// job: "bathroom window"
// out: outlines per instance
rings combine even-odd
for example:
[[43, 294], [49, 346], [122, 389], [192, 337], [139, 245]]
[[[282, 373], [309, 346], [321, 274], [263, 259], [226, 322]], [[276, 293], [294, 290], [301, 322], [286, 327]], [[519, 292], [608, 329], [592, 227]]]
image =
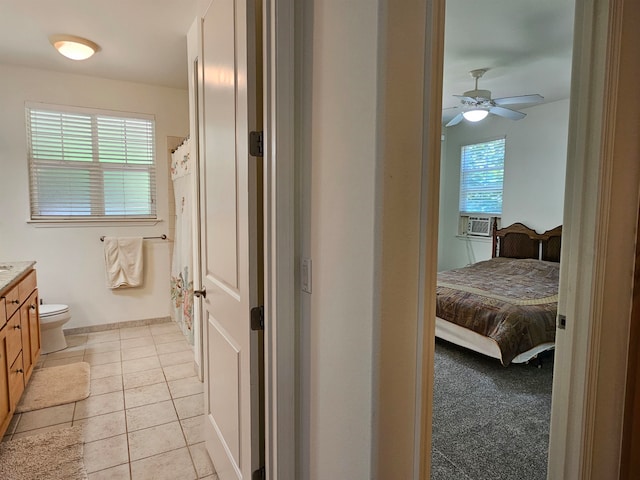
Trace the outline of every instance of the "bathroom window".
[[147, 115], [38, 104], [28, 104], [26, 110], [30, 187], [31, 220], [156, 219], [155, 150], [155, 130], [154, 117]]

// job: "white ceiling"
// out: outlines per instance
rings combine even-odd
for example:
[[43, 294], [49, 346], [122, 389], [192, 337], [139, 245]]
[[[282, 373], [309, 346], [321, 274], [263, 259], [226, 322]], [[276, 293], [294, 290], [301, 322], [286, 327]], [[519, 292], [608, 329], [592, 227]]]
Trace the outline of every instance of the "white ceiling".
[[[115, 79], [182, 88], [187, 88], [186, 33], [196, 16], [198, 0], [0, 0], [0, 63], [20, 65]], [[468, 71], [480, 68], [490, 69], [480, 81], [479, 88], [491, 90], [494, 97], [540, 93], [547, 102], [569, 97], [569, 92], [574, 0], [447, 0], [443, 108], [452, 107], [460, 103], [452, 94], [461, 94], [474, 86]], [[47, 40], [50, 35], [64, 33], [85, 37], [100, 45], [102, 51], [83, 63], [69, 60], [56, 53]], [[454, 109], [443, 110], [445, 119], [452, 117], [458, 112]]]
[[[569, 98], [574, 8], [574, 0], [446, 0], [445, 53], [443, 93], [444, 118], [446, 122], [460, 111], [455, 109], [446, 109], [461, 104], [453, 95], [474, 89], [474, 81], [469, 74], [471, 70], [483, 68], [489, 69], [479, 81], [478, 88], [492, 91], [493, 98], [540, 93], [545, 99], [545, 103]], [[518, 108], [523, 106], [513, 105], [508, 108]]]
[[[196, 17], [198, 0], [0, 0], [0, 63], [33, 67], [93, 76], [187, 89], [186, 33]], [[58, 54], [49, 43], [48, 37], [53, 34], [70, 34], [90, 39], [101, 47], [101, 51], [88, 60], [79, 62], [67, 59]]]

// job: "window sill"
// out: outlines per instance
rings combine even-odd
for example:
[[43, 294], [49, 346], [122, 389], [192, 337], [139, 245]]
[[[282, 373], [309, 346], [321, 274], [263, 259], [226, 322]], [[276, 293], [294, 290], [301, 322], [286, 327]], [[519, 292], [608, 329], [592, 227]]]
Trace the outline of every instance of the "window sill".
[[486, 243], [492, 242], [492, 237], [490, 236], [481, 236], [469, 235], [465, 235], [457, 234], [456, 238], [465, 240], [470, 241], [476, 241]]
[[121, 218], [117, 219], [107, 219], [103, 218], [89, 219], [49, 219], [27, 220], [27, 223], [32, 225], [35, 227], [85, 227], [105, 225], [118, 226], [152, 226], [164, 221], [158, 218], [154, 219], [125, 219]]

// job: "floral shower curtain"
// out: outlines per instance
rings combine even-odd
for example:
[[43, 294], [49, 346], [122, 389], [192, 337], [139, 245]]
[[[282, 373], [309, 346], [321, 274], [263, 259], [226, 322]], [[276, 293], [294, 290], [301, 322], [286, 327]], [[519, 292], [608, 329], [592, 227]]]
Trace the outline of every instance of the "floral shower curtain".
[[172, 154], [171, 169], [176, 209], [176, 228], [172, 262], [171, 279], [172, 317], [178, 324], [192, 346], [194, 342], [193, 321], [193, 280], [192, 275], [193, 255], [192, 202], [193, 192], [191, 172], [191, 140], [187, 138]]

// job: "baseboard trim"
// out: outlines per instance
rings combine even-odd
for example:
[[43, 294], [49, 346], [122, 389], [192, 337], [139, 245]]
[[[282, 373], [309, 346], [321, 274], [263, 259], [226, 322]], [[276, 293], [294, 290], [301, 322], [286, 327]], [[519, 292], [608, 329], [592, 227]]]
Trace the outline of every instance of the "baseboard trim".
[[156, 324], [167, 323], [171, 321], [171, 317], [168, 316], [164, 317], [160, 317], [112, 323], [66, 329], [62, 330], [65, 336], [89, 333], [112, 330], [123, 328], [128, 328], [132, 327], [145, 326]]

